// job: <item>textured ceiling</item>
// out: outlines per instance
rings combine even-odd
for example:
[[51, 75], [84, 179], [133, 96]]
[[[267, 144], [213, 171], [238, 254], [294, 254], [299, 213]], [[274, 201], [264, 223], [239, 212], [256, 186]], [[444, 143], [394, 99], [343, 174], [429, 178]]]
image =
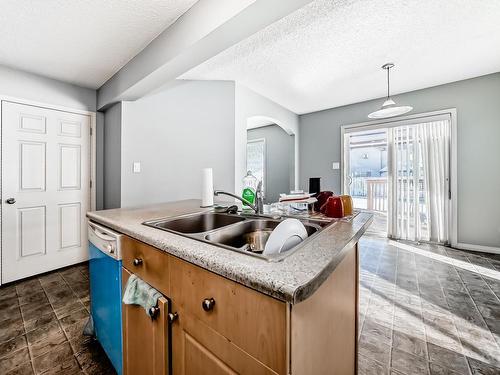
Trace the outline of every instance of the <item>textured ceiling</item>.
[[396, 64], [391, 76], [391, 85], [395, 94], [500, 71], [500, 0], [317, 0], [228, 49], [180, 77], [186, 79], [235, 80], [299, 114], [385, 96], [386, 76], [379, 66], [390, 61]]
[[198, 0], [84, 0], [43, 0], [2, 0], [0, 14], [0, 64], [73, 83], [87, 87], [98, 88], [158, 35], [191, 7]]

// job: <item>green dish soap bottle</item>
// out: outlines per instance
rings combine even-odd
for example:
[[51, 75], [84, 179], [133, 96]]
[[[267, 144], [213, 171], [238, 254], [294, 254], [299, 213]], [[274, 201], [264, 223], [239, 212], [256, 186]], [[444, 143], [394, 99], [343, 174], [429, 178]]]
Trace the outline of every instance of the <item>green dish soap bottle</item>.
[[[242, 198], [253, 204], [255, 203], [256, 189], [257, 189], [258, 179], [253, 175], [251, 171], [247, 171], [247, 173], [243, 179], [243, 183]], [[243, 204], [243, 209], [250, 209], [251, 207], [244, 203]]]

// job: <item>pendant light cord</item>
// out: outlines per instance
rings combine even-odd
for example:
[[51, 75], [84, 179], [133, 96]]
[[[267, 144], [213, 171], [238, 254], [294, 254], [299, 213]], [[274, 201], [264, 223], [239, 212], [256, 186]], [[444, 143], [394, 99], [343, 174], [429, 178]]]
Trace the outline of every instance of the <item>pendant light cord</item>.
[[388, 67], [387, 70], [387, 99], [389, 99], [390, 95], [390, 81], [389, 77], [390, 67]]

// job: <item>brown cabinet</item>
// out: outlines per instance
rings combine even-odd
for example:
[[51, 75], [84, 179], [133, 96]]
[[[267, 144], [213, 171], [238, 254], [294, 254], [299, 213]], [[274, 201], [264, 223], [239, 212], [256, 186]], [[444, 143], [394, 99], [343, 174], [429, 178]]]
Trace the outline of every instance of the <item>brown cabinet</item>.
[[[126, 375], [167, 375], [169, 372], [169, 354], [168, 329], [168, 300], [163, 297], [158, 300], [158, 310], [155, 319], [149, 317], [141, 306], [122, 304], [123, 334], [123, 373]], [[122, 276], [123, 286], [125, 286], [130, 274], [126, 269], [122, 268]]]
[[[123, 305], [124, 375], [165, 375], [171, 368], [173, 375], [256, 374], [327, 374], [354, 375], [356, 371], [358, 294], [357, 290], [358, 264], [357, 245], [347, 248], [335, 270], [314, 294], [303, 302], [293, 305], [275, 299], [177, 258], [131, 238], [125, 238], [123, 249], [123, 286], [132, 272], [168, 297], [159, 299], [159, 315], [152, 321], [139, 306]], [[169, 313], [176, 313], [175, 320], [169, 323]]]
[[223, 336], [192, 315], [182, 310], [179, 310], [179, 317], [172, 327], [172, 355], [173, 373], [177, 375], [202, 375], [237, 374], [267, 375], [276, 373]]
[[124, 236], [122, 242], [122, 259], [123, 267], [143, 280], [165, 295], [169, 295], [169, 257], [166, 253], [148, 245], [126, 236]]
[[[171, 258], [171, 288], [170, 295], [174, 303], [174, 307], [184, 311], [180, 316], [187, 313], [229, 340], [251, 356], [278, 373], [282, 374], [286, 373], [286, 317], [287, 305], [283, 302], [279, 301], [210, 272], [178, 259]], [[177, 329], [174, 325], [173, 332]]]

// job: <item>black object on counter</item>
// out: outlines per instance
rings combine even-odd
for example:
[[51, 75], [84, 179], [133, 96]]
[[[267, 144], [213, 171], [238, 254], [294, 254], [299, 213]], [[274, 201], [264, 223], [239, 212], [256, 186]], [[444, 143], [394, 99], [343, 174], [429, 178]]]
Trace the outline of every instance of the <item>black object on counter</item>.
[[313, 195], [315, 198], [320, 191], [321, 191], [320, 186], [320, 177], [313, 177], [309, 179], [309, 193], [313, 194]]
[[321, 212], [321, 209], [328, 199], [330, 197], [334, 195], [332, 191], [324, 191], [317, 194], [317, 201], [318, 202], [314, 203], [314, 210], [317, 212]]

